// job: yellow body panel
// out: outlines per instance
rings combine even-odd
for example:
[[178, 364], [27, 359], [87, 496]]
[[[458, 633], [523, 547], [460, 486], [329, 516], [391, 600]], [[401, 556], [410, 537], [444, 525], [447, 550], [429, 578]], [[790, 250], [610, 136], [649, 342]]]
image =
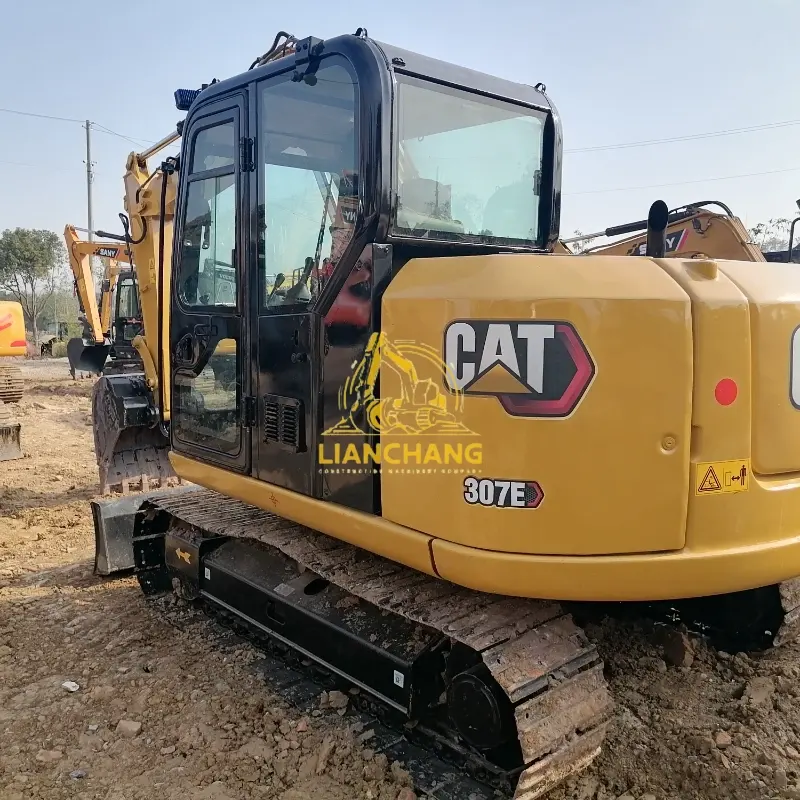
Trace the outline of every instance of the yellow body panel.
[[[486, 257], [412, 260], [403, 267], [385, 292], [382, 317], [380, 398], [371, 398], [368, 415], [380, 432], [381, 452], [395, 448], [382, 462], [382, 517], [375, 517], [171, 454], [176, 472], [185, 479], [261, 507], [401, 563], [474, 589], [503, 594], [564, 600], [651, 600], [719, 594], [772, 584], [800, 575], [800, 471], [794, 461], [800, 378], [792, 377], [792, 341], [800, 345], [800, 282], [786, 265], [698, 259], [498, 255]], [[572, 324], [596, 368], [574, 409], [558, 418], [514, 416], [491, 392], [520, 391], [513, 376], [493, 370], [455, 392], [447, 370], [427, 372], [419, 353], [437, 354], [447, 362], [446, 331], [457, 320], [540, 323], [558, 319]], [[466, 502], [464, 479], [468, 474], [505, 481], [531, 480], [541, 487], [544, 499], [527, 507], [502, 508]], [[481, 444], [479, 464], [469, 457], [454, 468], [408, 464], [429, 448], [455, 447], [460, 440]]]
[[[800, 404], [800, 386], [792, 387], [792, 379], [800, 379], [800, 340], [792, 341], [800, 323], [800, 269], [796, 263], [769, 263], [769, 267], [757, 269], [740, 262], [720, 261], [719, 266], [737, 286], [749, 303], [752, 342], [753, 468], [757, 474], [772, 475], [800, 470], [800, 412], [796, 406]], [[792, 363], [793, 356], [798, 360]]]
[[22, 305], [15, 301], [0, 301], [0, 356], [5, 357], [25, 356], [27, 352], [26, 335]]
[[[678, 549], [683, 546], [689, 481], [692, 362], [691, 306], [685, 291], [652, 261], [626, 258], [587, 259], [568, 256], [495, 255], [483, 257], [412, 260], [395, 277], [383, 297], [382, 326], [389, 341], [417, 340], [441, 350], [444, 329], [454, 319], [515, 320], [569, 320], [588, 349], [597, 371], [578, 408], [567, 419], [529, 419], [509, 415], [495, 397], [465, 396], [462, 423], [477, 434], [483, 449], [479, 477], [538, 481], [546, 497], [535, 513], [471, 505], [464, 501], [464, 472], [415, 473], [384, 469], [381, 480], [382, 514], [387, 520], [461, 544], [482, 549], [524, 553], [596, 554]], [[381, 395], [396, 396], [400, 390], [394, 371], [381, 372]], [[382, 447], [405, 438], [381, 434]]]

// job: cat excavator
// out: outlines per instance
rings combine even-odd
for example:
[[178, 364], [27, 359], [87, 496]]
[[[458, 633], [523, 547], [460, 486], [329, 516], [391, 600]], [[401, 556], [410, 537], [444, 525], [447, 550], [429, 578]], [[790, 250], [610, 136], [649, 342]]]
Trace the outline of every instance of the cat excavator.
[[[363, 30], [325, 40], [279, 33], [269, 50], [239, 75], [176, 94], [181, 150], [151, 171], [142, 155], [129, 158], [126, 200], [145, 325], [138, 343], [146, 376], [142, 394], [130, 393], [169, 439], [171, 465], [190, 486], [148, 496], [130, 514], [133, 569], [146, 596], [175, 592], [262, 644], [281, 670], [274, 680], [311, 698], [317, 685], [356, 687], [351, 702], [388, 729], [387, 748], [411, 743], [417, 786], [435, 796], [535, 800], [590, 764], [601, 750], [614, 708], [601, 657], [570, 611], [574, 602], [620, 602], [746, 596], [747, 622], [777, 644], [795, 637], [800, 623], [800, 416], [800, 273], [790, 264], [740, 259], [667, 257], [670, 209], [656, 201], [647, 216], [644, 254], [573, 255], [559, 250], [562, 144], [560, 117], [543, 84], [516, 83], [377, 42]], [[92, 505], [99, 543], [119, 521], [113, 502]]]

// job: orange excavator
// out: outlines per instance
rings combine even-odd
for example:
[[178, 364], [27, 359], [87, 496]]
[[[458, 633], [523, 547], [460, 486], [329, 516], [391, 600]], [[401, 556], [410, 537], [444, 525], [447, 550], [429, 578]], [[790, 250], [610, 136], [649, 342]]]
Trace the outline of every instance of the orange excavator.
[[20, 303], [15, 301], [0, 301], [0, 461], [22, 458], [20, 430], [22, 425], [15, 421], [12, 412], [13, 404], [17, 404], [22, 398], [24, 389], [21, 369], [15, 364], [1, 363], [3, 358], [12, 357], [24, 357], [27, 352], [23, 309]]

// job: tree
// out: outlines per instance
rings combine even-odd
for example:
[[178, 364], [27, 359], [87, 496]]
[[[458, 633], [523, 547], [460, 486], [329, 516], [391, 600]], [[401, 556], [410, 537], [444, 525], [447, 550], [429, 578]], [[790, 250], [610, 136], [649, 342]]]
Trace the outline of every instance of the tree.
[[786, 250], [788, 247], [788, 233], [791, 221], [785, 218], [774, 218], [765, 223], [759, 223], [748, 230], [753, 240], [762, 252], [768, 252]]
[[13, 230], [5, 230], [0, 238], [0, 287], [6, 290], [22, 305], [33, 334], [34, 342], [38, 343], [39, 318], [56, 288], [63, 271], [66, 259], [65, 246], [58, 235], [47, 230], [17, 228]]
[[[576, 242], [571, 242], [570, 248], [574, 254], [579, 254], [586, 252], [591, 246], [596, 237], [592, 236]], [[585, 236], [581, 231], [576, 229], [574, 232], [573, 236], [578, 237]]]

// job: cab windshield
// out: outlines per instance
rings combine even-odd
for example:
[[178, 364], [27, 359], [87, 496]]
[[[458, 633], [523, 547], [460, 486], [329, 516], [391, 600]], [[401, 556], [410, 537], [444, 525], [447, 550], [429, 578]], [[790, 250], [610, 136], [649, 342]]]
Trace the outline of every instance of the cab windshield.
[[539, 216], [539, 191], [542, 173], [544, 112], [398, 74], [398, 112], [395, 189], [397, 201], [393, 224], [394, 233], [401, 236], [524, 247], [540, 245]]

